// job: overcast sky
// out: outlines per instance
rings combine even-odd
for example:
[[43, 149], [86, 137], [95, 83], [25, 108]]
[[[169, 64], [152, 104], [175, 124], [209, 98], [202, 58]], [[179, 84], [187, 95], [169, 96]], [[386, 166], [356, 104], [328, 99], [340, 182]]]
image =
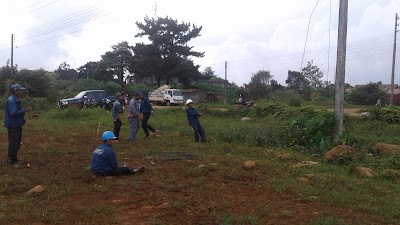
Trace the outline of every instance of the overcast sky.
[[[339, 0], [320, 0], [316, 7], [317, 0], [249, 0], [245, 1], [171, 0], [146, 1], [126, 0], [2, 0], [0, 19], [2, 25], [0, 31], [0, 66], [3, 66], [10, 57], [11, 34], [15, 34], [14, 62], [19, 68], [55, 70], [61, 62], [67, 62], [74, 69], [90, 61], [98, 61], [101, 55], [110, 50], [112, 45], [127, 40], [131, 45], [143, 41], [134, 37], [139, 31], [135, 25], [135, 21], [142, 21], [145, 16], [169, 17], [203, 27], [201, 36], [189, 43], [197, 51], [205, 52], [205, 57], [193, 60], [201, 66], [201, 71], [210, 66], [223, 79], [225, 74], [224, 63], [228, 62], [227, 70], [228, 80], [239, 85], [249, 82], [252, 74], [260, 70], [270, 70], [276, 80], [284, 86], [288, 70], [298, 71], [311, 59], [324, 73], [324, 80], [334, 81], [336, 56], [338, 14]], [[346, 81], [352, 85], [380, 81], [390, 84], [395, 18], [395, 13], [400, 11], [400, 0], [349, 0], [348, 41], [347, 46]], [[315, 10], [312, 16], [303, 64], [302, 59], [310, 16], [315, 6]], [[395, 82], [400, 83], [399, 62], [396, 66]]]

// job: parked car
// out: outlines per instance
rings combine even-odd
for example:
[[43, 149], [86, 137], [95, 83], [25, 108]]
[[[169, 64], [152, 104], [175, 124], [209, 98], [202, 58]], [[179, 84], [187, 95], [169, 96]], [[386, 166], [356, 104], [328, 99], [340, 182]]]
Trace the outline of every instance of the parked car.
[[100, 108], [110, 109], [112, 108], [115, 101], [116, 101], [116, 97], [114, 96], [106, 96], [106, 91], [104, 90], [88, 90], [78, 93], [75, 97], [71, 98], [68, 98], [59, 100], [58, 103], [59, 108], [65, 108], [69, 106], [75, 106], [81, 108], [102, 107]]

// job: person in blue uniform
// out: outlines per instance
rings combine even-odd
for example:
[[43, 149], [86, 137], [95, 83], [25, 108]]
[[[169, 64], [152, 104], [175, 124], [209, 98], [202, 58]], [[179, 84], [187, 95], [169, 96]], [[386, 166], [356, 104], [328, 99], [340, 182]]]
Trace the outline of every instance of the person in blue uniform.
[[4, 114], [4, 125], [8, 131], [8, 140], [9, 144], [8, 149], [8, 157], [7, 161], [11, 166], [15, 168], [20, 166], [17, 156], [20, 146], [22, 135], [22, 127], [24, 126], [25, 122], [24, 116], [26, 112], [28, 112], [33, 109], [29, 106], [24, 109], [23, 110], [20, 98], [22, 95], [25, 88], [19, 84], [15, 84], [10, 87], [11, 96], [7, 99], [6, 108]]
[[193, 129], [194, 130], [195, 142], [199, 142], [200, 137], [203, 143], [206, 142], [206, 139], [204, 130], [200, 123], [199, 118], [200, 116], [201, 118], [202, 114], [197, 112], [194, 108], [193, 105], [193, 101], [190, 99], [189, 98], [186, 102], [187, 109], [186, 110], [187, 117], [189, 124]]
[[144, 171], [144, 167], [141, 167], [133, 169], [129, 168], [126, 164], [124, 165], [119, 165], [114, 151], [112, 147], [113, 143], [116, 138], [113, 132], [109, 131], [105, 131], [102, 135], [103, 144], [99, 146], [93, 151], [91, 163], [91, 170], [95, 175], [102, 176], [109, 176], [130, 175]]

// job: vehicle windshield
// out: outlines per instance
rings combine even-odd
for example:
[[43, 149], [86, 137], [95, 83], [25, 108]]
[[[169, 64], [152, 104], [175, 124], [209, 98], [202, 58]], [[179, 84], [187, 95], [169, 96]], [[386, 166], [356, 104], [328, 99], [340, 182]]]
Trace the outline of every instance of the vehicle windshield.
[[182, 96], [182, 95], [181, 91], [175, 90], [174, 89], [173, 95], [176, 96]]
[[83, 96], [84, 96], [86, 92], [84, 91], [83, 91], [79, 93], [73, 98], [83, 98]]

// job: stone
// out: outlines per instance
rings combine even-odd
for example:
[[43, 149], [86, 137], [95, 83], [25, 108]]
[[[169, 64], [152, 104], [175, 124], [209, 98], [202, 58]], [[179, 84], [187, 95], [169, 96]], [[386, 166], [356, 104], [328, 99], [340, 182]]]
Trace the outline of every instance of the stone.
[[253, 161], [247, 161], [244, 163], [244, 167], [247, 169], [252, 169], [256, 167], [256, 163]]
[[298, 164], [293, 165], [293, 167], [298, 167], [296, 168], [301, 167], [316, 165], [320, 165], [319, 164], [318, 162], [310, 161], [303, 161], [300, 163], [296, 163]]
[[249, 121], [250, 119], [250, 117], [244, 117], [240, 120], [243, 121]]
[[373, 148], [379, 155], [385, 155], [391, 153], [397, 152], [400, 151], [400, 146], [396, 145], [389, 144], [383, 143], [378, 143], [374, 145]]
[[372, 169], [365, 167], [364, 167], [359, 166], [355, 168], [355, 171], [358, 175], [368, 177], [373, 177], [377, 175], [378, 175], [378, 173]]
[[115, 199], [117, 200], [112, 200], [112, 203], [119, 203], [123, 201], [120, 199]]
[[205, 166], [206, 165], [202, 164], [197, 167], [201, 168], [204, 168]]
[[284, 153], [277, 155], [277, 158], [282, 159], [288, 159], [290, 155], [288, 154], [290, 153]]
[[163, 203], [159, 205], [155, 208], [160, 209], [164, 209], [169, 208], [172, 206], [168, 203]]
[[44, 191], [46, 189], [43, 187], [44, 186], [38, 185], [28, 191], [27, 194], [31, 194], [30, 195], [34, 193], [39, 193]]
[[348, 154], [353, 155], [356, 153], [356, 149], [350, 146], [346, 145], [338, 145], [329, 151], [325, 153], [325, 158], [329, 160], [331, 160], [343, 155]]

